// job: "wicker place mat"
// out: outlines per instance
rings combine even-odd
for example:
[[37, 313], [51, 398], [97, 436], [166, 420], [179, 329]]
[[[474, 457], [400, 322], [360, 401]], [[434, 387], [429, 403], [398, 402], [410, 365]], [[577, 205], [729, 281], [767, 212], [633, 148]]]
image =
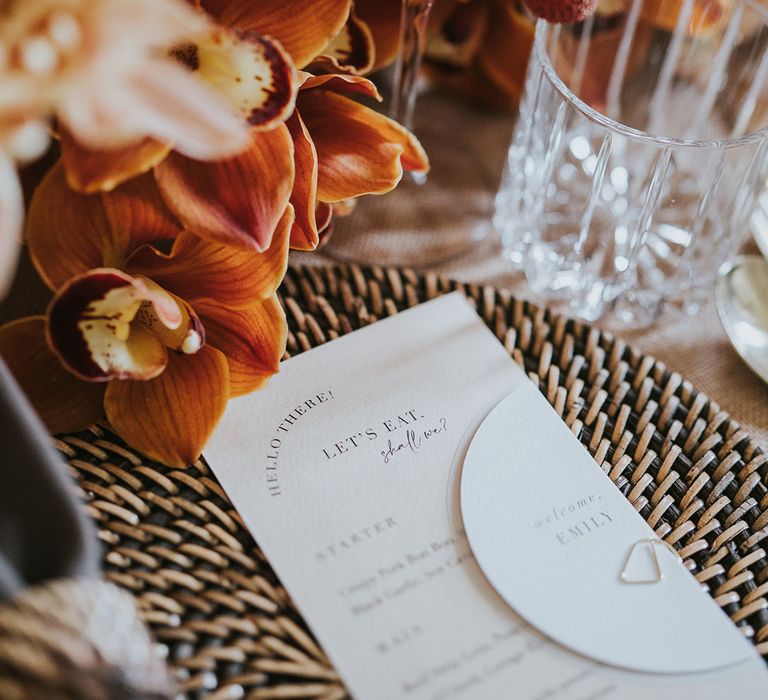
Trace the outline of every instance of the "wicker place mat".
[[[618, 487], [659, 535], [676, 548], [688, 568], [764, 656], [768, 656], [768, 560], [761, 544], [768, 534], [767, 457], [726, 413], [681, 376], [609, 334], [549, 312], [489, 287], [461, 284], [430, 274], [424, 276], [405, 270], [338, 265], [329, 268], [290, 268], [280, 293], [289, 321], [288, 355], [293, 355], [448, 291], [463, 289], [482, 317]], [[164, 468], [131, 450], [103, 425], [76, 435], [62, 436], [56, 444], [67, 458], [104, 545], [105, 577], [132, 592], [157, 641], [167, 647], [169, 662], [183, 691], [191, 698], [347, 698], [343, 683], [316, 642], [204, 460], [183, 470]]]

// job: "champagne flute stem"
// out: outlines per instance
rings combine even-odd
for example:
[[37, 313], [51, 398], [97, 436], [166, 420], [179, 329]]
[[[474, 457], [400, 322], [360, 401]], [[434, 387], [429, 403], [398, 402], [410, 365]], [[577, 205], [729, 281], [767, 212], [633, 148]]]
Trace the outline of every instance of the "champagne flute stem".
[[[402, 0], [402, 6], [400, 32], [400, 49], [396, 63], [390, 115], [408, 129], [413, 131], [417, 80], [426, 44], [427, 25], [434, 0]], [[410, 173], [415, 182], [423, 183], [426, 179], [426, 175]]]

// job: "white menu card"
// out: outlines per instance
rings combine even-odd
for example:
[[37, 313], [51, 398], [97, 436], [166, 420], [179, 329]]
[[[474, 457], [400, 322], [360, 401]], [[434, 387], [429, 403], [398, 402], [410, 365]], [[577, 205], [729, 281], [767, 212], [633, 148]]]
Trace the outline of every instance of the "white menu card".
[[[697, 700], [752, 697], [768, 688], [768, 676], [762, 661], [715, 604], [693, 585], [685, 591], [703, 597], [696, 610], [708, 617], [703, 629], [726, 631], [710, 641], [727, 667], [684, 675], [626, 671], [591, 656], [587, 650], [559, 644], [536, 628], [535, 616], [521, 616], [498, 594], [476, 563], [458, 512], [460, 474], [468, 446], [482, 422], [510, 392], [524, 402], [545, 402], [538, 392], [527, 391], [529, 381], [459, 292], [454, 292], [290, 359], [264, 391], [232, 401], [206, 451], [206, 459], [355, 698], [434, 700], [446, 698], [540, 700], [632, 700], [650, 697], [672, 700], [690, 692]], [[538, 573], [536, 551], [510, 547], [511, 576], [536, 599], [537, 580], [557, 570], [555, 561]], [[502, 431], [507, 445], [514, 430], [526, 432], [526, 420], [539, 421], [539, 440], [548, 415], [533, 405], [516, 407], [517, 422]], [[533, 500], [546, 516], [547, 493], [530, 493], [522, 483], [518, 493], [507, 492], [509, 509]], [[567, 630], [569, 610], [583, 610], [589, 599], [556, 600], [561, 626]], [[625, 616], [628, 637], [645, 604], [639, 592], [634, 600], [640, 610], [612, 609], [613, 616]], [[557, 492], [558, 502], [584, 498], [577, 480], [575, 493]], [[628, 505], [611, 511], [616, 520], [636, 515]], [[489, 479], [505, 467], [499, 460], [489, 460]], [[580, 559], [571, 556], [560, 571], [565, 578]], [[560, 443], [564, 434], [556, 429], [542, 437]], [[517, 537], [515, 532], [490, 533], [491, 540]], [[491, 557], [506, 557], [503, 546], [489, 549]], [[561, 449], [584, 450], [575, 440]], [[573, 625], [583, 625], [585, 616], [575, 614]], [[701, 622], [698, 618], [685, 621], [693, 629]], [[582, 553], [590, 550], [586, 540], [578, 545]]]

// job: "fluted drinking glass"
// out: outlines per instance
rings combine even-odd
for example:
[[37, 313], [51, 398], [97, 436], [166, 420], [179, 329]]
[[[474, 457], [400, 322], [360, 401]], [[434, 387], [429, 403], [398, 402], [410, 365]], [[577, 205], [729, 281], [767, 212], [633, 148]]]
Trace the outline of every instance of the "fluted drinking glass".
[[596, 15], [579, 24], [558, 26], [538, 22], [520, 115], [495, 209], [494, 224], [501, 234], [505, 256], [524, 273], [531, 289], [567, 312], [592, 320], [605, 317], [620, 327], [640, 327], [652, 324], [669, 305], [694, 313], [709, 294], [719, 265], [736, 251], [748, 231], [749, 218], [766, 181], [768, 105], [768, 13], [759, 2], [734, 0], [701, 4], [693, 0], [628, 0], [622, 12], [609, 16]]

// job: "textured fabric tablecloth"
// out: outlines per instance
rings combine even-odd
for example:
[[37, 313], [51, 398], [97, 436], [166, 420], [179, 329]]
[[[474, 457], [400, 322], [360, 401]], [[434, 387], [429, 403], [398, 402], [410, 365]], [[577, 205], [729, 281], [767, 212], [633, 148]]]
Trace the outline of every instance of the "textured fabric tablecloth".
[[[513, 117], [474, 110], [436, 93], [427, 93], [419, 99], [415, 129], [430, 154], [433, 168], [428, 185], [421, 189], [406, 184], [386, 197], [369, 197], [360, 201], [355, 211], [346, 219], [338, 220], [331, 242], [322, 253], [293, 255], [293, 261], [320, 266], [338, 258], [373, 264], [401, 264], [401, 257], [411, 255], [419, 268], [427, 254], [442, 238], [448, 246], [459, 231], [470, 231], [487, 219], [498, 186], [514, 124]], [[768, 388], [744, 365], [729, 343], [711, 301], [694, 317], [670, 315], [655, 327], [641, 332], [623, 332], [623, 336], [646, 353], [651, 354], [682, 375], [731, 414], [764, 448], [768, 447]], [[517, 296], [541, 303], [501, 256], [499, 239], [490, 231], [484, 240], [471, 246], [462, 256], [430, 264], [428, 268], [459, 280], [491, 284], [512, 290]]]

